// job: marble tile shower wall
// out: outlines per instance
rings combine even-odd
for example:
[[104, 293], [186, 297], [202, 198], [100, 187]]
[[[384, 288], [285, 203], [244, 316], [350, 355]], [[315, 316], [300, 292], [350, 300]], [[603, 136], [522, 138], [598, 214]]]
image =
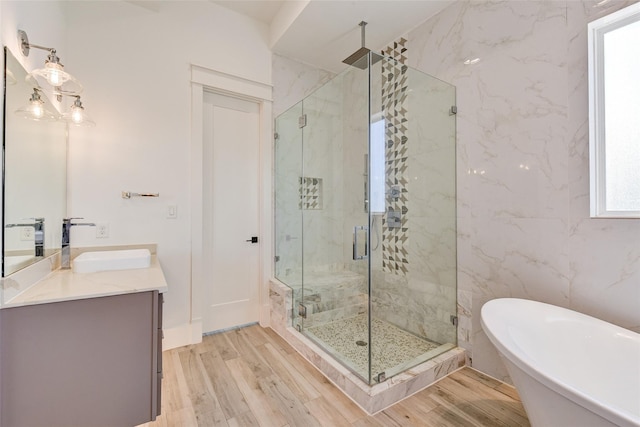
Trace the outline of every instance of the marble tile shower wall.
[[280, 55], [274, 54], [272, 59], [273, 101], [273, 111], [274, 117], [277, 117], [286, 111], [333, 78], [336, 75], [327, 71], [318, 69]]
[[[499, 378], [507, 378], [506, 372], [481, 328], [479, 316], [482, 304], [493, 298], [511, 296], [533, 299], [575, 309], [634, 330], [640, 330], [640, 245], [640, 220], [589, 219], [587, 44], [587, 22], [635, 2], [611, 1], [598, 8], [595, 1], [477, 1], [455, 3], [411, 32], [408, 37], [411, 50], [409, 65], [453, 84], [457, 87], [458, 267], [459, 343], [472, 351], [473, 366]], [[481, 57], [476, 65], [463, 66], [463, 60]]]
[[[412, 333], [440, 343], [456, 343], [456, 332], [449, 317], [456, 314], [455, 140], [455, 118], [449, 115], [449, 109], [455, 102], [455, 89], [450, 85], [402, 65], [411, 54], [403, 37], [382, 51], [383, 55], [398, 60], [395, 64], [385, 60], [382, 71], [382, 102], [387, 122], [387, 209], [401, 212], [402, 228], [391, 228], [386, 221], [382, 220], [382, 254], [372, 253], [372, 293], [373, 315]], [[391, 196], [390, 189], [394, 185], [402, 192], [397, 199]], [[372, 232], [372, 247], [376, 244], [377, 234]], [[372, 93], [380, 89], [374, 86]]]
[[320, 88], [303, 100], [303, 110], [306, 117], [306, 126], [302, 129], [303, 175], [323, 180], [323, 205], [321, 209], [311, 210], [302, 210], [303, 232], [303, 249], [304, 273], [332, 269], [336, 266], [344, 263], [342, 234], [343, 184], [340, 172], [343, 168], [343, 134], [341, 114], [342, 106], [340, 85], [335, 81]]
[[[342, 151], [342, 129], [338, 125], [340, 98], [333, 85], [324, 86], [314, 92], [310, 89], [318, 84], [314, 82], [302, 92], [311, 95], [281, 114], [277, 124], [278, 139], [275, 152], [277, 192], [276, 205], [278, 234], [276, 238], [276, 255], [280, 258], [276, 263], [276, 275], [290, 285], [297, 287], [302, 283], [302, 264], [308, 272], [328, 270], [344, 269], [341, 255], [342, 240], [339, 234], [342, 224], [335, 213], [341, 211], [342, 196], [341, 185], [334, 171], [342, 169], [342, 158], [336, 154]], [[327, 73], [316, 72], [283, 57], [274, 56], [274, 69], [286, 67], [296, 74], [288, 76], [294, 81], [302, 76], [309, 74], [313, 76], [312, 81]], [[294, 95], [281, 92], [284, 86], [276, 86], [280, 89], [275, 98], [294, 99]], [[298, 118], [303, 114], [307, 115], [307, 126], [302, 129], [298, 128]], [[275, 82], [287, 80], [278, 73], [274, 78]], [[286, 88], [298, 87], [294, 84]]]
[[374, 313], [388, 321], [419, 336], [423, 336], [440, 343], [456, 343], [456, 333], [449, 316], [456, 314], [456, 251], [455, 182], [455, 117], [449, 115], [449, 109], [455, 102], [455, 92], [453, 86], [410, 69], [408, 76], [411, 90], [405, 104], [407, 110], [408, 126], [407, 176], [410, 181], [410, 191], [406, 205], [409, 234], [407, 242], [407, 274], [402, 275], [385, 272], [381, 280], [374, 280], [373, 292], [374, 300]]
[[314, 68], [274, 53], [272, 60], [272, 72], [274, 88], [274, 101], [273, 108], [275, 117], [286, 114], [285, 120], [279, 120], [278, 124], [285, 127], [278, 130], [281, 138], [275, 143], [280, 145], [275, 151], [276, 177], [277, 187], [282, 190], [276, 199], [277, 226], [282, 232], [275, 236], [276, 242], [276, 255], [280, 257], [275, 266], [276, 277], [286, 276], [294, 283], [301, 283], [302, 247], [301, 233], [302, 227], [302, 219], [299, 208], [299, 179], [302, 174], [301, 166], [302, 152], [302, 134], [298, 127], [298, 118], [302, 112], [300, 101], [334, 77], [332, 73]]

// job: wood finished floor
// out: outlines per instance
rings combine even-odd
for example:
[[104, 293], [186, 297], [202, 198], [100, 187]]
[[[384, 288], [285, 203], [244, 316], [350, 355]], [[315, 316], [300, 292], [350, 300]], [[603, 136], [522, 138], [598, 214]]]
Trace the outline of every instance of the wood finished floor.
[[145, 427], [246, 426], [304, 427], [319, 426], [449, 426], [453, 427], [478, 426], [530, 426], [515, 388], [468, 368], [463, 368], [424, 390], [370, 417], [349, 399], [271, 329], [253, 326], [204, 337], [202, 344], [178, 348], [163, 353], [163, 367], [164, 371], [162, 405], [162, 414], [154, 422], [141, 425]]

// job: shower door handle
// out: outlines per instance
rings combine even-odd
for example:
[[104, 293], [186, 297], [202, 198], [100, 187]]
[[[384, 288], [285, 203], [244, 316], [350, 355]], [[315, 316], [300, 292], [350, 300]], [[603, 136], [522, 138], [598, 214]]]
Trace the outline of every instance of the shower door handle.
[[[367, 238], [366, 234], [368, 230], [368, 226], [354, 226], [353, 237], [353, 260], [360, 260], [368, 258], [368, 245]], [[359, 241], [358, 236], [361, 232], [365, 232], [364, 251], [364, 255], [360, 255]]]

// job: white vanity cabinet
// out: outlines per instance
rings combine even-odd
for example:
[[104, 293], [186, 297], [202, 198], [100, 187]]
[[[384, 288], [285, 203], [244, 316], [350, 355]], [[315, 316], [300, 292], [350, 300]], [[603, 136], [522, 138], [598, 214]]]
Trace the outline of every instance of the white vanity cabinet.
[[154, 420], [160, 411], [160, 396], [162, 372], [161, 350], [162, 328], [162, 295], [156, 290], [3, 308], [0, 312], [0, 427], [33, 426], [123, 426], [132, 426]]

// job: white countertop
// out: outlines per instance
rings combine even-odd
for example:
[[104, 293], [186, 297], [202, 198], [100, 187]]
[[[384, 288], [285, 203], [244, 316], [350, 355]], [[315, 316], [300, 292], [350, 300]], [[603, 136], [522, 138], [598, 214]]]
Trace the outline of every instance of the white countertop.
[[156, 256], [152, 256], [150, 267], [137, 269], [105, 271], [90, 273], [75, 273], [71, 270], [56, 270], [10, 300], [4, 303], [1, 308], [8, 308], [21, 306], [74, 300], [157, 290], [162, 293], [168, 290], [167, 284], [162, 270]]

